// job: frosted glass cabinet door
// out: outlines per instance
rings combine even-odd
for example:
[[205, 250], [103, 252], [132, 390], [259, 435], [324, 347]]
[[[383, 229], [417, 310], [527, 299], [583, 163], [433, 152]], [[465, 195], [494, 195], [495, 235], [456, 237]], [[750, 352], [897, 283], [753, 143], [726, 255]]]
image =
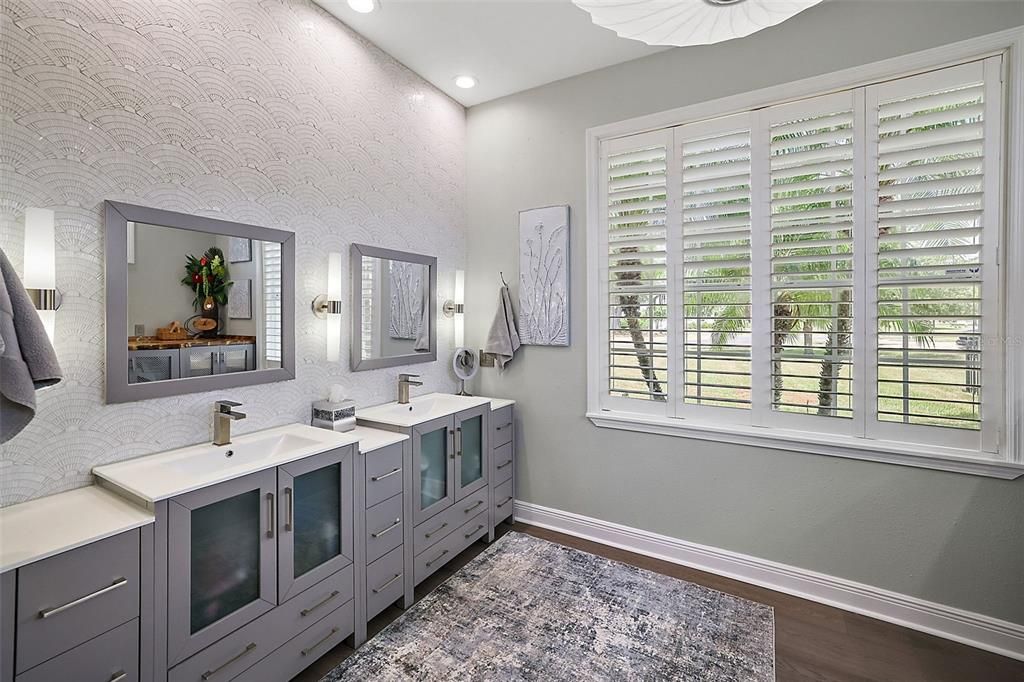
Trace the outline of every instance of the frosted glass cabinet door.
[[210, 376], [218, 373], [219, 359], [219, 351], [209, 347], [196, 347], [181, 350], [181, 374], [182, 378], [201, 376]]
[[278, 467], [279, 505], [278, 523], [279, 531], [279, 599], [281, 603], [351, 563], [353, 554], [353, 526], [352, 511], [354, 446], [348, 446]]
[[486, 485], [490, 450], [488, 442], [489, 426], [488, 421], [490, 406], [488, 404], [459, 412], [455, 416], [456, 478], [456, 502]]
[[234, 345], [224, 346], [220, 353], [220, 372], [227, 373], [250, 371], [256, 369], [255, 354], [255, 345], [251, 344]]
[[168, 654], [171, 664], [177, 663], [276, 606], [277, 575], [276, 470], [270, 469], [179, 496], [168, 501]]
[[415, 521], [418, 523], [431, 517], [449, 506], [455, 501], [453, 476], [454, 472], [454, 434], [452, 417], [442, 417], [413, 427], [413, 468]]

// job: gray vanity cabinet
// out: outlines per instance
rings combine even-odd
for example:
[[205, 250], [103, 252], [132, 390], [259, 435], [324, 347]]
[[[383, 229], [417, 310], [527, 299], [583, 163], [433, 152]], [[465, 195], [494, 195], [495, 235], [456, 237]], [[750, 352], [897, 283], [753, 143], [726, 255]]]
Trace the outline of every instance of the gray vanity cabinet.
[[181, 377], [188, 377], [207, 376], [256, 370], [256, 349], [255, 344], [232, 344], [217, 346], [201, 346], [181, 349], [180, 353]]
[[485, 487], [488, 481], [490, 454], [487, 435], [489, 427], [489, 415], [491, 411], [488, 404], [457, 413], [454, 417], [455, 469], [454, 484], [456, 501], [460, 501], [469, 495]]
[[169, 664], [174, 665], [274, 608], [277, 602], [277, 469], [268, 469], [176, 497], [168, 503], [168, 567], [167, 584], [168, 608], [167, 639]]
[[353, 465], [352, 448], [342, 448], [287, 464], [278, 468], [279, 537], [278, 544], [278, 595], [282, 603], [348, 565], [353, 561], [353, 501], [345, 499], [344, 491], [353, 490]]
[[446, 416], [417, 425], [411, 429], [413, 476], [414, 520], [417, 525], [447, 508], [455, 501], [455, 417]]
[[157, 349], [155, 350], [146, 350], [130, 351], [128, 358], [128, 384], [140, 383], [176, 379], [180, 378], [180, 349]]

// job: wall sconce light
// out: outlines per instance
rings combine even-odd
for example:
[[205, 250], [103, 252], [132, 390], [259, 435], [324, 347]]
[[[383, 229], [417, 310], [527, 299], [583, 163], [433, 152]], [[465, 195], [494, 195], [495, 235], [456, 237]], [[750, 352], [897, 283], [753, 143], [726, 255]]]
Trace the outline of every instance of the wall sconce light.
[[53, 342], [55, 327], [55, 313], [61, 304], [61, 295], [56, 286], [55, 249], [55, 226], [54, 211], [40, 208], [27, 208], [25, 214], [24, 271], [23, 283], [42, 321], [49, 339]]
[[327, 320], [327, 360], [332, 363], [339, 360], [341, 339], [342, 290], [342, 253], [330, 252], [328, 256], [328, 276], [327, 293], [319, 295], [312, 300], [312, 309], [316, 318]]
[[455, 270], [455, 281], [454, 294], [453, 298], [445, 301], [442, 308], [443, 313], [445, 317], [454, 319], [454, 344], [456, 348], [464, 346], [464, 288], [465, 274], [463, 270]]

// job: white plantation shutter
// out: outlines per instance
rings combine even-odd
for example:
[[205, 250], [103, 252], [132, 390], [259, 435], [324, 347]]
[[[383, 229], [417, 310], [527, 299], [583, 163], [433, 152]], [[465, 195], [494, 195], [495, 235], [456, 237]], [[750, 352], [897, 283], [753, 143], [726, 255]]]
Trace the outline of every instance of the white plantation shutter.
[[607, 296], [607, 393], [614, 397], [663, 402], [667, 399], [668, 358], [667, 291], [667, 175], [668, 135], [663, 132], [607, 142], [603, 146], [606, 256], [605, 281]]
[[[1000, 348], [985, 342], [985, 335], [998, 335], [998, 280], [994, 251], [999, 237], [998, 162], [996, 141], [999, 135], [998, 81], [999, 57], [870, 87], [869, 114], [872, 126], [870, 182], [878, 236], [872, 261], [878, 277], [872, 283], [874, 337], [871, 350], [877, 361], [871, 388], [875, 396], [870, 408], [879, 422], [878, 432], [907, 438], [909, 425], [919, 439], [929, 436], [920, 427], [947, 427], [935, 431], [936, 441], [979, 447], [988, 396], [1001, 390], [987, 384], [999, 381]], [[987, 447], [995, 449], [995, 434], [989, 434]]]
[[680, 127], [675, 131], [681, 167], [682, 299], [682, 331], [681, 335], [683, 415], [687, 405], [695, 405], [749, 409], [751, 405], [751, 194], [750, 184], [751, 152], [750, 115], [745, 114]]
[[282, 257], [281, 244], [264, 240], [262, 244], [264, 330], [265, 337], [264, 344], [266, 362], [281, 363], [281, 329], [282, 311], [281, 304], [282, 290], [281, 285], [282, 279]]
[[854, 264], [854, 157], [858, 135], [854, 132], [854, 101], [849, 91], [772, 108], [768, 116], [770, 148], [770, 329], [765, 331], [770, 350], [771, 404], [773, 411], [817, 416], [851, 418], [853, 414]]

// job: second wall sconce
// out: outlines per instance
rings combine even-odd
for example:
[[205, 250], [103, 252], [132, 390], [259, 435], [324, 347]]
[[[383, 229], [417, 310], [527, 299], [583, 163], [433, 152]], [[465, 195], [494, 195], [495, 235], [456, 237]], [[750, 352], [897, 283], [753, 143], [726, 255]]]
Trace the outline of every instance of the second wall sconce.
[[319, 295], [312, 300], [312, 309], [316, 318], [327, 320], [327, 361], [336, 362], [340, 358], [342, 298], [342, 253], [330, 252], [328, 256], [328, 274], [327, 293]]
[[26, 208], [25, 216], [24, 267], [23, 284], [40, 317], [51, 343], [54, 339], [56, 311], [61, 305], [61, 295], [56, 286], [55, 249], [55, 222], [54, 211], [40, 208]]
[[457, 349], [464, 345], [464, 290], [465, 274], [463, 270], [455, 270], [455, 281], [453, 298], [445, 301], [442, 308], [443, 315], [448, 318], [453, 318], [454, 324], [454, 344]]

